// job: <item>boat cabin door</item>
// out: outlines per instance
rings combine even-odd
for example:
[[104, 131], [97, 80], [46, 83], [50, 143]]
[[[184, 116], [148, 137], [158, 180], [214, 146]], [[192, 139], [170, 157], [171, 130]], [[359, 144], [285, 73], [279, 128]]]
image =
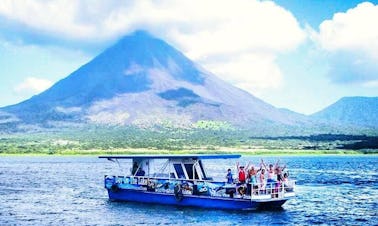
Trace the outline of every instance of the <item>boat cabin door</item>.
[[198, 180], [203, 180], [205, 179], [205, 175], [203, 169], [199, 160], [183, 160], [179, 161], [174, 161], [172, 162], [173, 170], [174, 177], [177, 179]]
[[131, 174], [135, 176], [145, 176], [152, 175], [154, 170], [153, 165], [153, 159], [133, 159], [133, 163], [131, 171]]

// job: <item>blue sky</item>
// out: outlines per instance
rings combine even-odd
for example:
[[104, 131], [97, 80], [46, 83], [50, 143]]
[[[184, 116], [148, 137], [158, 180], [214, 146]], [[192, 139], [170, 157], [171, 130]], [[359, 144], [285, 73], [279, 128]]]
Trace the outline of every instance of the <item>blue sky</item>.
[[76, 1], [60, 0], [45, 1], [29, 0], [21, 1], [3, 0], [0, 6], [0, 107], [17, 103], [43, 91], [87, 62], [121, 37], [137, 29], [144, 29], [168, 42], [209, 71], [229, 82], [276, 106], [307, 114], [314, 113], [345, 96], [378, 96], [378, 23], [378, 1], [299, 1], [287, 0], [265, 1], [244, 0], [226, 1], [216, 0], [198, 1], [174, 1], [168, 0], [152, 1], [120, 1], [80, 0]]

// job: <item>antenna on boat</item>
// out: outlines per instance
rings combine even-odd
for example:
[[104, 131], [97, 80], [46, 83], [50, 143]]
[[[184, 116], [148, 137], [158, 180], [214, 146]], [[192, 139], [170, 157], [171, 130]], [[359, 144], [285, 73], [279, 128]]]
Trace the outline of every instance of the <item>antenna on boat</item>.
[[121, 168], [120, 164], [118, 160], [119, 159], [115, 159], [115, 160], [112, 158], [108, 158], [106, 159], [112, 162], [116, 162], [120, 168]]
[[116, 162], [119, 168], [120, 172], [124, 173], [123, 172], [123, 170], [118, 160], [118, 158], [113, 158], [109, 157], [106, 159], [112, 162]]

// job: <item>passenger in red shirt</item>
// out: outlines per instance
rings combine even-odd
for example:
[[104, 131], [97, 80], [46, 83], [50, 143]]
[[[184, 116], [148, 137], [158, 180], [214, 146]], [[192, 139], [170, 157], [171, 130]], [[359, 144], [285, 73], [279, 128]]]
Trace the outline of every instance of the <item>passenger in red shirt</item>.
[[236, 165], [238, 173], [238, 177], [239, 183], [243, 183], [243, 185], [246, 181], [247, 173], [246, 169], [248, 169], [249, 163], [248, 164], [246, 168], [243, 167], [245, 166], [239, 166], [239, 162], [238, 161]]

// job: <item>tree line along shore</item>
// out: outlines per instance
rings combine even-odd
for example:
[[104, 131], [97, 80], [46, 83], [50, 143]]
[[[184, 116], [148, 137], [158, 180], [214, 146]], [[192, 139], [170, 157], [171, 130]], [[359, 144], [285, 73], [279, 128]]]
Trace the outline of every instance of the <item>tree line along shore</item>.
[[359, 135], [327, 134], [300, 136], [287, 135], [279, 136], [267, 136], [261, 137], [245, 132], [236, 131], [184, 130], [153, 131], [149, 130], [120, 130], [90, 130], [84, 131], [56, 131], [32, 133], [6, 134], [0, 135], [0, 154], [79, 155], [114, 154], [162, 154], [207, 153], [239, 153], [245, 155], [294, 154], [294, 155], [317, 154], [378, 154], [378, 136], [370, 135]]

